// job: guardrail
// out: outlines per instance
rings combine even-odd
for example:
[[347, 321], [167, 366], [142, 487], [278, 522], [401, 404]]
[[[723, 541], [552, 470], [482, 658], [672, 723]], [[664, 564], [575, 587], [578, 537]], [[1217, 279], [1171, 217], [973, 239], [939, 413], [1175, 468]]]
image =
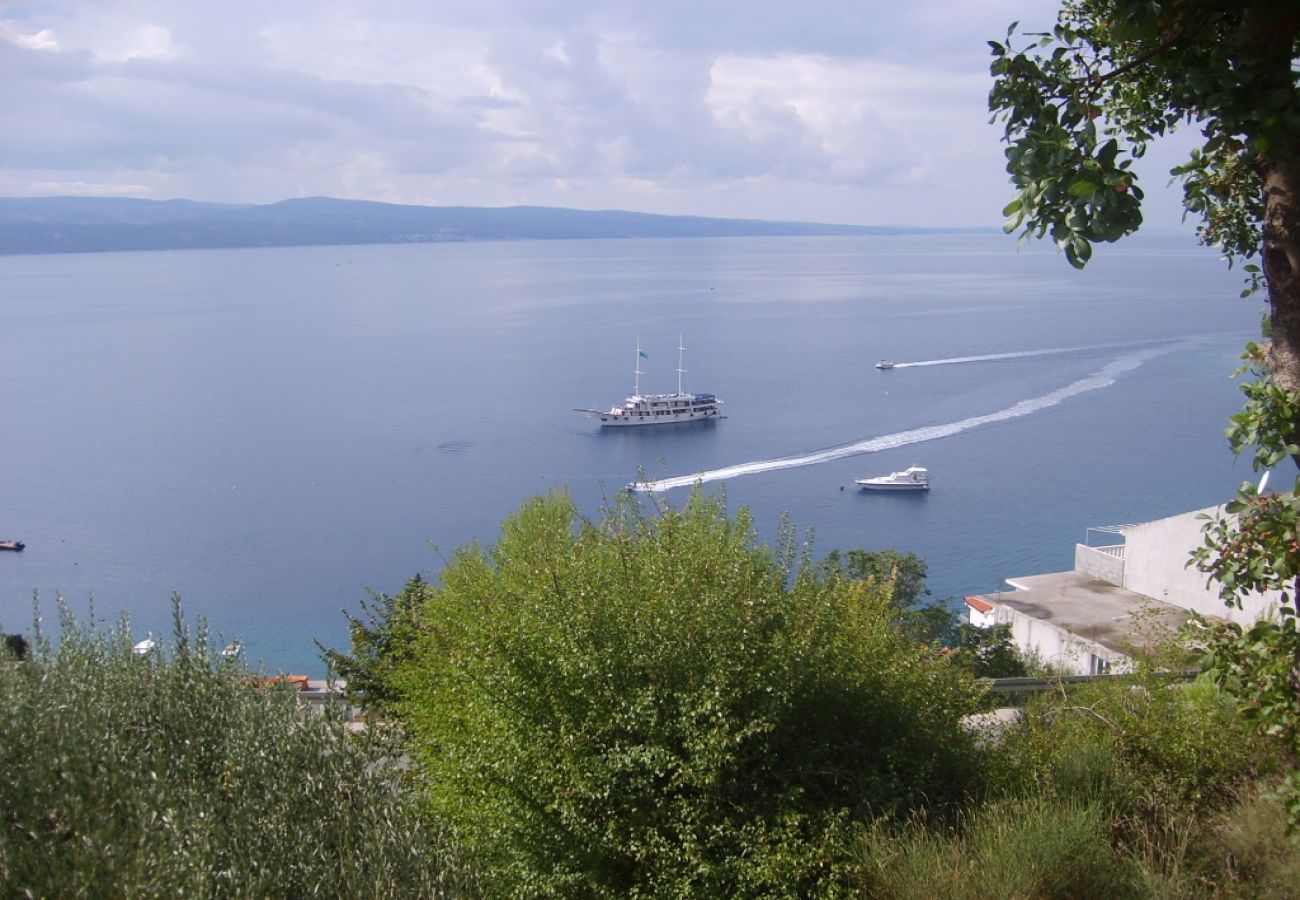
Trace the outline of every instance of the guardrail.
[[[1050, 690], [1056, 690], [1064, 686], [1091, 682], [1117, 680], [1134, 680], [1137, 676], [1127, 673], [1122, 674], [1076, 675], [1049, 677], [1013, 677], [994, 679], [986, 679], [991, 693], [1000, 694], [1011, 694], [1034, 693]], [[1191, 669], [1175, 672], [1161, 673], [1160, 677], [1172, 680], [1188, 682], [1193, 680], [1200, 674], [1199, 670]]]

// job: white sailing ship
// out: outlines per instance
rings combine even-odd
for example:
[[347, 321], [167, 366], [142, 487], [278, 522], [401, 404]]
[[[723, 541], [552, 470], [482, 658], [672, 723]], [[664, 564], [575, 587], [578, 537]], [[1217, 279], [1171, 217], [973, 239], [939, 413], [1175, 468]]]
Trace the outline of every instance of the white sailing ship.
[[646, 357], [637, 338], [634, 392], [620, 405], [616, 405], [607, 410], [583, 409], [575, 410], [600, 420], [602, 427], [629, 427], [707, 421], [719, 418], [719, 406], [724, 402], [711, 393], [690, 393], [683, 390], [684, 362], [684, 342], [679, 335], [677, 378], [677, 390], [673, 393], [641, 394], [641, 379], [644, 374], [640, 368], [641, 360]]

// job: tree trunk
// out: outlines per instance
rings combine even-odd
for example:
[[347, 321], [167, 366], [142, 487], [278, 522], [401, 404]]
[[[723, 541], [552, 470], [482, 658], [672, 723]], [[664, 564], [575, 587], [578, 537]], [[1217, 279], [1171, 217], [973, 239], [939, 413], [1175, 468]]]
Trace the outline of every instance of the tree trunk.
[[1289, 391], [1300, 392], [1300, 158], [1267, 170], [1264, 179], [1265, 217], [1263, 231], [1263, 270], [1267, 279], [1272, 333], [1267, 358], [1267, 364], [1276, 382]]
[[[1300, 142], [1289, 140], [1283, 152], [1270, 154], [1262, 169], [1264, 208], [1262, 262], [1267, 283], [1270, 308], [1271, 337], [1265, 362], [1276, 383], [1289, 392], [1300, 393]], [[1300, 33], [1300, 9], [1266, 0], [1245, 8], [1242, 34], [1261, 90], [1291, 93], [1291, 106], [1298, 102], [1293, 72], [1295, 40]], [[1295, 443], [1300, 431], [1300, 421], [1282, 429], [1289, 443]], [[1300, 454], [1292, 457], [1300, 468]]]

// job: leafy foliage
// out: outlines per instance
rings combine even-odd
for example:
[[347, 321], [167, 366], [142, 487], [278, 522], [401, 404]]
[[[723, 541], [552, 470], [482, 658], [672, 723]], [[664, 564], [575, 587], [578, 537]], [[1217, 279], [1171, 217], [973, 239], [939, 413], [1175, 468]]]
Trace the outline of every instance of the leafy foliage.
[[[1207, 644], [1207, 668], [1211, 675], [1237, 698], [1239, 707], [1246, 721], [1254, 724], [1259, 732], [1277, 739], [1288, 753], [1293, 763], [1300, 752], [1300, 708], [1294, 681], [1294, 660], [1300, 657], [1300, 632], [1297, 628], [1295, 613], [1288, 607], [1284, 607], [1285, 613], [1280, 620], [1262, 619], [1248, 626], [1229, 623], [1211, 629]], [[1280, 796], [1285, 800], [1289, 823], [1300, 823], [1300, 771], [1293, 765], [1283, 777], [1279, 787]]]
[[401, 662], [408, 658], [415, 635], [415, 615], [426, 594], [427, 584], [416, 574], [396, 597], [371, 593], [369, 602], [361, 601], [362, 618], [343, 611], [348, 623], [351, 654], [321, 646], [323, 657], [333, 673], [346, 682], [349, 699], [367, 708], [381, 710], [388, 707], [398, 699], [392, 674]]
[[975, 809], [963, 817], [961, 832], [939, 831], [916, 819], [899, 829], [880, 822], [864, 834], [854, 849], [861, 867], [864, 894], [890, 900], [927, 900], [940, 897], [955, 900], [1000, 900], [1004, 898], [1119, 898], [1137, 896], [1134, 860], [1117, 852], [1110, 842], [1110, 817], [1100, 805], [1044, 797], [1003, 799]]
[[953, 663], [978, 678], [999, 678], [1022, 677], [1029, 674], [1028, 667], [1016, 644], [1009, 624], [994, 625], [989, 627], [979, 627], [968, 624], [961, 624], [955, 629], [953, 644], [954, 650]]
[[1284, 462], [1287, 458], [1300, 459], [1300, 394], [1285, 389], [1274, 380], [1264, 367], [1265, 352], [1261, 345], [1248, 342], [1243, 358], [1248, 366], [1241, 371], [1251, 371], [1254, 378], [1241, 386], [1248, 400], [1242, 411], [1233, 416], [1226, 434], [1233, 452], [1239, 455], [1252, 448], [1252, 466], [1257, 471], [1265, 470]]
[[[1300, 624], [1297, 620], [1297, 591], [1300, 587], [1300, 481], [1297, 477], [1290, 491], [1268, 493], [1249, 483], [1242, 484], [1235, 499], [1205, 522], [1203, 544], [1194, 550], [1191, 561], [1216, 584], [1226, 605], [1241, 607], [1244, 595], [1278, 591], [1279, 604], [1276, 617], [1245, 625], [1234, 623], [1203, 623], [1204, 668], [1237, 697], [1241, 712], [1263, 732], [1279, 742], [1292, 764], [1279, 789], [1286, 805], [1290, 830], [1300, 830]], [[1250, 401], [1226, 432], [1236, 451], [1255, 445], [1253, 463], [1257, 471], [1297, 455], [1295, 423], [1300, 406], [1300, 395], [1280, 389], [1265, 372], [1246, 388]], [[1257, 359], [1258, 349], [1252, 344], [1246, 357]]]
[[[1198, 216], [1201, 241], [1219, 247], [1229, 263], [1248, 260], [1245, 296], [1266, 287], [1270, 306], [1265, 344], [1248, 344], [1245, 357], [1254, 379], [1244, 385], [1247, 401], [1226, 432], [1235, 452], [1251, 447], [1257, 471], [1290, 459], [1300, 465], [1300, 177], [1300, 6], [1259, 0], [1169, 0], [1066, 0], [1051, 33], [1023, 35], [1030, 43], [1016, 47], [1014, 24], [1004, 42], [992, 42], [990, 111], [1005, 124], [1007, 168], [1017, 192], [1005, 210], [1007, 231], [1040, 237], [1049, 233], [1074, 267], [1085, 266], [1095, 241], [1115, 241], [1139, 228], [1141, 195], [1130, 167], [1153, 140], [1182, 125], [1194, 125], [1205, 139], [1172, 174], [1183, 183], [1185, 210]], [[1193, 559], [1219, 586], [1226, 603], [1239, 606], [1242, 595], [1257, 590], [1283, 590], [1280, 621], [1249, 629], [1227, 625], [1211, 636], [1208, 666], [1270, 734], [1277, 736], [1300, 764], [1300, 642], [1296, 636], [1296, 589], [1300, 584], [1300, 555], [1296, 544], [1297, 485], [1288, 492], [1262, 496], [1249, 485], [1205, 529], [1206, 540]], [[1300, 774], [1290, 780], [1291, 826], [1300, 828]]]
[[1022, 725], [1006, 734], [995, 762], [1001, 772], [994, 779], [1014, 795], [1045, 795], [1066, 802], [1098, 804], [1123, 827], [1119, 835], [1139, 850], [1138, 841], [1177, 831], [1170, 826], [1200, 817], [1231, 803], [1241, 785], [1271, 770], [1276, 758], [1235, 711], [1231, 698], [1208, 679], [1189, 685], [1163, 677], [1160, 671], [1143, 669], [1136, 680], [1118, 679], [1038, 697], [1026, 708]]
[[929, 599], [932, 592], [925, 585], [928, 570], [925, 562], [914, 553], [897, 551], [891, 548], [875, 551], [856, 548], [843, 551], [833, 550], [822, 563], [822, 570], [829, 577], [838, 577], [863, 581], [884, 592], [901, 626], [922, 641], [943, 645], [948, 643], [956, 627], [956, 616], [946, 603]]
[[1184, 182], [1186, 209], [1201, 216], [1201, 239], [1221, 247], [1230, 260], [1259, 253], [1264, 209], [1260, 161], [1287, 160], [1300, 136], [1300, 112], [1289, 67], [1290, 42], [1261, 38], [1271, 27], [1278, 35], [1295, 26], [1284, 4], [1190, 0], [1154, 4], [1139, 0], [1076, 0], [1064, 4], [1052, 32], [1024, 35], [1032, 41], [1016, 50], [1013, 24], [1005, 42], [991, 42], [995, 83], [989, 98], [990, 111], [1005, 124], [1007, 168], [1018, 191], [1006, 210], [1008, 230], [1039, 236], [1049, 233], [1077, 268], [1091, 257], [1091, 242], [1113, 242], [1139, 228], [1142, 195], [1131, 167], [1154, 139], [1194, 122], [1206, 140], [1174, 174]]
[[755, 546], [748, 513], [727, 517], [717, 501], [696, 493], [683, 510], [665, 509], [646, 519], [629, 498], [621, 498], [595, 522], [583, 521], [563, 494], [530, 501], [504, 523], [499, 541], [488, 551], [473, 546], [457, 552], [420, 609], [417, 651], [401, 668], [402, 709], [435, 808], [487, 861], [498, 893], [565, 896], [809, 894], [832, 890], [844, 878], [842, 841], [850, 823], [926, 805], [938, 810], [965, 794], [976, 772], [973, 743], [957, 724], [978, 698], [976, 688], [941, 656], [900, 633], [884, 592], [858, 580], [827, 576], [805, 560], [796, 563], [788, 532], [774, 551]]
[[835, 550], [828, 554], [822, 564], [824, 571], [848, 578], [873, 582], [887, 588], [890, 604], [900, 610], [910, 610], [924, 602], [932, 594], [925, 584], [928, 573], [927, 564], [917, 554], [889, 549], [874, 551], [855, 548], [843, 551]]
[[0, 663], [0, 882], [8, 896], [428, 896], [470, 881], [443, 838], [421, 822], [393, 763], [397, 750], [379, 732], [350, 736], [340, 710], [309, 714], [288, 688], [262, 689], [241, 665], [211, 652], [203, 627], [191, 636], [176, 607], [176, 636], [170, 647], [135, 655], [126, 621], [108, 632], [78, 622], [63, 608], [58, 646], [39, 636], [27, 661]]
[[931, 592], [926, 586], [927, 564], [914, 553], [888, 549], [875, 551], [857, 548], [844, 551], [831, 551], [821, 565], [825, 576], [860, 580], [885, 593], [900, 627], [917, 640], [952, 651], [952, 662], [977, 678], [1013, 677], [1027, 675], [1027, 668], [1017, 649], [1009, 625], [978, 628], [962, 622], [950, 601], [929, 599]]

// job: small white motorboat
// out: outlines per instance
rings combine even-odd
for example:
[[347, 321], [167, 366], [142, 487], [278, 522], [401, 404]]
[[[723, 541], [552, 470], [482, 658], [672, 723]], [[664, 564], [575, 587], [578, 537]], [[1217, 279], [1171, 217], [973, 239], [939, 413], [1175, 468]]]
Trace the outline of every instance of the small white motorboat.
[[881, 359], [876, 364], [876, 369], [884, 370], [893, 369], [896, 364], [894, 361], [887, 359]]
[[892, 491], [909, 490], [930, 490], [928, 469], [918, 466], [912, 466], [903, 471], [892, 473], [886, 476], [856, 479], [855, 483], [865, 490], [888, 490]]

